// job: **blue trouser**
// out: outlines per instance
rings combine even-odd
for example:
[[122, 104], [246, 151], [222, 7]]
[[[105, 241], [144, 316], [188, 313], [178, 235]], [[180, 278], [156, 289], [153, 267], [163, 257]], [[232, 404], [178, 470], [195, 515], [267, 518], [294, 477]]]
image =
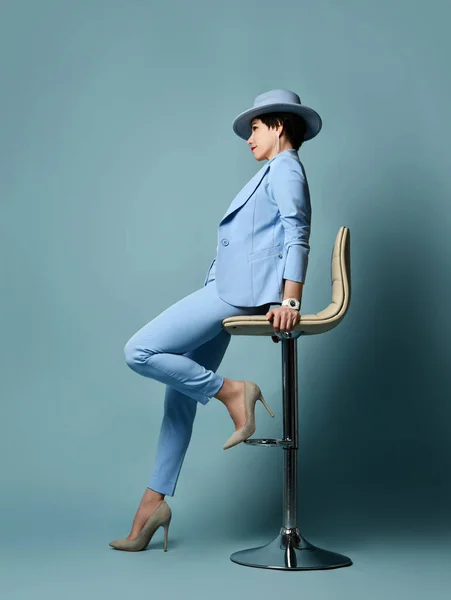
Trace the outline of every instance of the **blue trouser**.
[[205, 405], [214, 397], [223, 385], [224, 377], [216, 373], [230, 342], [231, 335], [222, 328], [222, 320], [228, 317], [252, 314], [265, 314], [270, 305], [266, 304], [259, 307], [235, 307], [218, 298], [215, 281], [215, 263], [213, 263], [206, 285], [177, 302], [158, 315], [130, 338], [124, 348], [127, 365], [138, 373], [166, 384], [163, 418], [157, 446], [156, 463], [147, 487], [166, 495], [173, 496], [185, 455], [189, 444], [198, 403]]

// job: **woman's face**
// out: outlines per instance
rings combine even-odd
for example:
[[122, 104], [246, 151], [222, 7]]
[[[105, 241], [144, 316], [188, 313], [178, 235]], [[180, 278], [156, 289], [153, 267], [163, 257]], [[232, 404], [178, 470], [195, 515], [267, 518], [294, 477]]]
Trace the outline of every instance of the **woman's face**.
[[[258, 118], [254, 118], [251, 123], [251, 127], [252, 133], [247, 142], [251, 149], [256, 148], [252, 151], [257, 161], [273, 158], [277, 153], [276, 147], [277, 139], [280, 135], [281, 126], [271, 129], [267, 126]], [[281, 139], [279, 139], [280, 152], [282, 149]]]

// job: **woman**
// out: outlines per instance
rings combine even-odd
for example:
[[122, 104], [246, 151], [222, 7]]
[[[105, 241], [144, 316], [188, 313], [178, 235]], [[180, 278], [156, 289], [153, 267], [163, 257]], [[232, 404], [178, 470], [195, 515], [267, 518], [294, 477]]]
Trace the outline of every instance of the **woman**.
[[[257, 161], [269, 160], [236, 196], [219, 225], [217, 255], [210, 266], [203, 287], [175, 303], [138, 331], [125, 345], [126, 362], [135, 372], [166, 384], [164, 412], [157, 448], [156, 463], [127, 538], [110, 542], [110, 546], [121, 550], [136, 551], [145, 549], [157, 528], [164, 526], [164, 550], [167, 551], [167, 535], [172, 513], [164, 498], [173, 495], [190, 439], [198, 403], [206, 405], [212, 397], [224, 404], [236, 429], [224, 446], [224, 450], [234, 446], [251, 436], [255, 432], [254, 412], [256, 400], [260, 399], [270, 414], [274, 416], [263, 397], [259, 386], [252, 382], [229, 379], [216, 373], [232, 337], [221, 326], [226, 317], [256, 314], [265, 315], [272, 324], [275, 333], [291, 331], [300, 320], [299, 311], [308, 262], [311, 213], [309, 190], [306, 175], [297, 153], [303, 142], [316, 136], [322, 127], [321, 117], [314, 110], [301, 104], [299, 96], [290, 90], [276, 89], [257, 96], [253, 107], [238, 116], [233, 123], [234, 133], [247, 141]], [[274, 343], [279, 341], [278, 336], [272, 336]], [[270, 309], [271, 304], [281, 305]]]

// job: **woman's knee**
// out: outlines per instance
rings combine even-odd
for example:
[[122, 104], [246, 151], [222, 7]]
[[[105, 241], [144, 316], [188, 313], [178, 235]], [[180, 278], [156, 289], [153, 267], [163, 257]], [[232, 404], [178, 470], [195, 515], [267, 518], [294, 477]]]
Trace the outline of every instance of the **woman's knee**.
[[154, 353], [151, 349], [145, 348], [140, 345], [132, 338], [124, 345], [124, 352], [125, 360], [127, 365], [134, 370], [136, 370], [146, 362]]
[[124, 349], [125, 363], [131, 368], [135, 367], [136, 361], [136, 345], [130, 340], [125, 344]]

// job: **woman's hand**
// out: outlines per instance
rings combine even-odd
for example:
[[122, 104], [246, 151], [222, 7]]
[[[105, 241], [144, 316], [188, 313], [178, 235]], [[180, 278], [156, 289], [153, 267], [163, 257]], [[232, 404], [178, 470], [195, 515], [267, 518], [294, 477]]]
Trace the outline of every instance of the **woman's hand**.
[[[295, 326], [299, 323], [301, 316], [298, 310], [285, 306], [279, 306], [281, 307], [276, 307], [268, 311], [265, 316], [268, 320], [272, 322], [274, 331], [277, 333], [281, 332], [289, 332], [293, 330]], [[275, 343], [277, 343], [281, 340], [276, 336], [270, 336]]]

